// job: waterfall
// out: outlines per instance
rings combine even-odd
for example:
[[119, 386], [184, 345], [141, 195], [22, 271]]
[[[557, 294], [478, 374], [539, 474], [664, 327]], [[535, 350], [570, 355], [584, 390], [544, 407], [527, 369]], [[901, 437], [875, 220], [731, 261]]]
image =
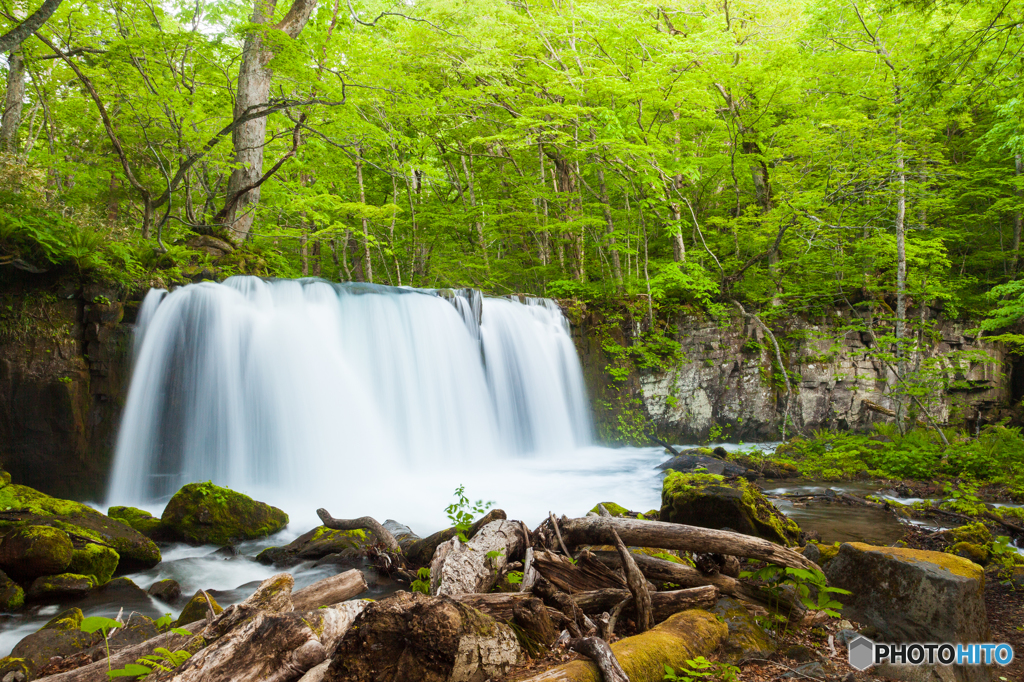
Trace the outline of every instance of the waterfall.
[[474, 290], [422, 290], [362, 284], [334, 284], [315, 279], [267, 281], [252, 277], [233, 277], [220, 284], [204, 282], [167, 292], [151, 291], [140, 309], [134, 349], [134, 368], [116, 448], [108, 499], [119, 504], [159, 502], [187, 482], [208, 480], [240, 490], [279, 490], [294, 496], [351, 486], [404, 472], [483, 467], [490, 461], [566, 453], [591, 443], [591, 427], [581, 372], [566, 320], [554, 303], [545, 299], [514, 300], [484, 297]]

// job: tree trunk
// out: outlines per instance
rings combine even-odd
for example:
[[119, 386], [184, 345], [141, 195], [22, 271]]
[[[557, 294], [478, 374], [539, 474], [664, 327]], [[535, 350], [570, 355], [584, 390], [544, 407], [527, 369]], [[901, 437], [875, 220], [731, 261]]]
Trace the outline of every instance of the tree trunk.
[[[897, 113], [895, 124], [895, 131], [897, 182], [897, 207], [895, 221], [897, 264], [895, 333], [897, 366], [900, 377], [906, 377], [906, 351], [903, 340], [907, 337], [906, 324], [906, 259], [905, 236], [906, 196], [906, 175], [905, 158], [902, 135], [902, 115]], [[896, 420], [900, 433], [904, 433], [906, 428], [906, 408], [903, 392], [905, 388], [898, 377], [897, 382], [898, 389], [895, 396]], [[896, 86], [895, 103], [898, 108], [902, 102], [899, 87]]]
[[315, 610], [323, 606], [330, 606], [353, 598], [367, 589], [367, 585], [360, 569], [352, 569], [321, 580], [292, 594], [293, 609], [299, 612]]
[[[1019, 255], [1020, 249], [1022, 226], [1024, 226], [1024, 210], [1019, 206], [1015, 214], [1014, 220], [1013, 253], [1013, 273], [1018, 272], [1020, 259]], [[1022, 180], [1022, 175], [1024, 175], [1024, 159], [1021, 154], [1015, 154], [1015, 174], [1019, 184]], [[1024, 186], [1018, 184], [1015, 193], [1019, 201], [1024, 201]]]
[[[364, 281], [373, 283], [372, 264], [372, 258], [368, 220], [364, 215], [361, 220], [362, 231], [364, 250], [364, 256], [363, 269]], [[366, 202], [366, 198], [363, 177], [363, 172], [362, 149], [358, 148], [355, 162], [357, 173], [357, 178], [360, 195], [360, 203], [365, 206]]]
[[[660, 623], [678, 612], [692, 608], [710, 608], [718, 601], [719, 591], [716, 587], [709, 585], [698, 587], [650, 593], [650, 602], [654, 623]], [[573, 599], [586, 614], [597, 614], [611, 609], [624, 600], [628, 600], [627, 611], [636, 616], [634, 599], [630, 591], [625, 589], [604, 589], [571, 595]]]
[[[260, 116], [237, 125], [232, 133], [235, 168], [230, 176], [227, 189], [227, 208], [225, 222], [228, 226], [232, 239], [239, 244], [245, 241], [252, 227], [255, 209], [259, 201], [260, 187], [254, 186], [261, 177], [266, 134], [267, 116]], [[272, 49], [265, 39], [263, 30], [257, 29], [246, 36], [240, 66], [234, 110], [235, 120], [268, 104], [273, 71], [265, 67], [274, 55]], [[295, 0], [284, 19], [273, 27], [294, 39], [304, 29], [317, 0]], [[277, 0], [255, 0], [251, 23], [257, 26], [265, 26], [274, 14]]]
[[623, 576], [610, 570], [590, 552], [584, 552], [575, 563], [565, 557], [549, 552], [541, 550], [534, 552], [534, 566], [541, 575], [561, 590], [571, 594], [609, 588], [623, 589], [628, 586]]
[[18, 130], [20, 126], [23, 106], [25, 87], [25, 67], [23, 53], [20, 47], [9, 54], [7, 83], [2, 120], [0, 124], [0, 151], [14, 156], [18, 151]]

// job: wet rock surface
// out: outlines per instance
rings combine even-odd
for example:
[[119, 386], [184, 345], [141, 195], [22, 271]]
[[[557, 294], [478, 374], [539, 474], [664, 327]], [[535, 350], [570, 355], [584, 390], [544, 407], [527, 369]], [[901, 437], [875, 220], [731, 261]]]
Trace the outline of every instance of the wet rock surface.
[[162, 532], [170, 539], [196, 544], [208, 544], [230, 545], [238, 541], [265, 537], [283, 529], [288, 524], [288, 516], [281, 510], [237, 492], [209, 483], [189, 483], [175, 493], [167, 504], [161, 517]]

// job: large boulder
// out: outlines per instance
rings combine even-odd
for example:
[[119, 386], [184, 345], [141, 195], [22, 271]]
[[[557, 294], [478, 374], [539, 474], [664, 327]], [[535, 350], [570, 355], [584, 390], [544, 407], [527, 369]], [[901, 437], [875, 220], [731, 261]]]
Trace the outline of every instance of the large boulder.
[[307, 560], [316, 560], [331, 554], [346, 552], [358, 552], [364, 549], [367, 544], [367, 533], [362, 530], [343, 531], [330, 529], [324, 526], [320, 526], [297, 538], [284, 547], [269, 547], [259, 553], [256, 558], [259, 562], [279, 566], [291, 566]]
[[0, 612], [10, 612], [20, 610], [24, 604], [25, 595], [23, 589], [13, 580], [0, 570]]
[[265, 537], [283, 529], [288, 524], [288, 515], [281, 510], [237, 492], [208, 482], [187, 484], [174, 494], [166, 506], [161, 517], [162, 532], [169, 538], [195, 544], [209, 544], [230, 545], [239, 541]]
[[22, 526], [9, 531], [0, 540], [0, 567], [14, 579], [23, 582], [30, 582], [38, 577], [62, 573], [66, 570], [71, 562], [74, 549], [71, 539], [64, 531], [47, 526]]
[[324, 682], [480, 682], [502, 676], [512, 666], [523, 660], [523, 653], [511, 628], [468, 606], [446, 597], [430, 597], [417, 593], [399, 592], [387, 598], [369, 605], [359, 616], [337, 649], [323, 678]]
[[745, 534], [760, 537], [787, 546], [796, 545], [799, 539], [800, 530], [796, 523], [779, 512], [757, 488], [744, 479], [726, 480], [723, 476], [712, 474], [686, 474], [670, 471], [664, 480], [660, 520], [714, 529], [728, 529]]
[[693, 473], [702, 469], [701, 473], [729, 476], [741, 476], [753, 479], [757, 479], [757, 474], [743, 466], [726, 460], [710, 456], [712, 451], [704, 448], [685, 451], [658, 466], [657, 469], [672, 470], [684, 473]]
[[[844, 603], [843, 616], [873, 626], [879, 633], [878, 640], [885, 642], [956, 642], [963, 643], [986, 642], [989, 638], [984, 598], [984, 573], [981, 567], [966, 559], [945, 553], [905, 548], [880, 547], [859, 543], [843, 543], [835, 557], [824, 569], [830, 585], [848, 590], [853, 594], [838, 597]], [[982, 666], [952, 666], [951, 670], [957, 680], [990, 680], [989, 671]], [[888, 666], [887, 675], [900, 679], [907, 679], [898, 669], [905, 666]]]
[[81, 575], [70, 573], [63, 573], [56, 575], [42, 576], [34, 580], [26, 592], [26, 601], [50, 603], [61, 602], [86, 597], [97, 585], [95, 579], [91, 576]]
[[74, 608], [58, 614], [36, 632], [25, 637], [16, 645], [8, 657], [0, 660], [0, 678], [12, 671], [23, 671], [30, 680], [37, 670], [48, 663], [51, 658], [68, 656], [90, 648], [102, 640], [102, 635], [85, 633], [80, 628], [83, 618], [81, 610]]
[[159, 563], [161, 558], [159, 549], [154, 542], [127, 525], [111, 518], [81, 503], [51, 497], [26, 486], [11, 484], [0, 488], [0, 509], [10, 509], [0, 521], [0, 532], [28, 526], [47, 526], [65, 531], [77, 542], [92, 542], [112, 548], [119, 556], [117, 571], [128, 572], [148, 569]]

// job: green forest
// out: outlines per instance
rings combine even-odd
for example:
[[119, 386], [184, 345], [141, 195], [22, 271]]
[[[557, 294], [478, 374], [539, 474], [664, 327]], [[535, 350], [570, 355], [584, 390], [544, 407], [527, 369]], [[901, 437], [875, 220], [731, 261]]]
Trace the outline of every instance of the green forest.
[[1024, 5], [1019, 0], [867, 2], [829, 0], [690, 3], [442, 0], [406, 3], [233, 1], [49, 0], [44, 4], [3, 0], [0, 48], [5, 48], [0, 262], [31, 270], [57, 267], [88, 276], [162, 285], [188, 280], [204, 270], [428, 287], [473, 286], [495, 294], [518, 292], [585, 298], [620, 293], [716, 313], [737, 299], [774, 315], [865, 305], [906, 320], [907, 309], [933, 306], [955, 316], [995, 315], [992, 328], [1017, 320], [1024, 188]]

